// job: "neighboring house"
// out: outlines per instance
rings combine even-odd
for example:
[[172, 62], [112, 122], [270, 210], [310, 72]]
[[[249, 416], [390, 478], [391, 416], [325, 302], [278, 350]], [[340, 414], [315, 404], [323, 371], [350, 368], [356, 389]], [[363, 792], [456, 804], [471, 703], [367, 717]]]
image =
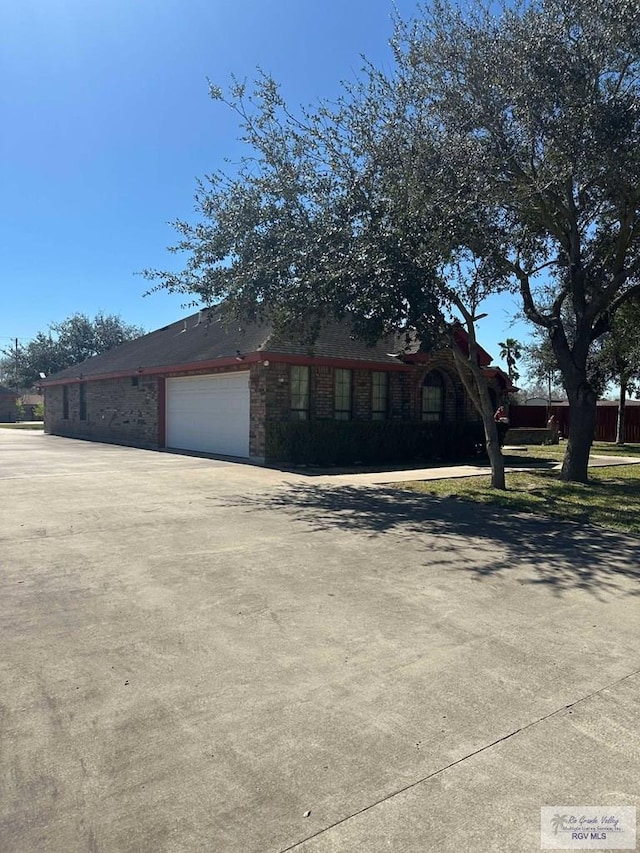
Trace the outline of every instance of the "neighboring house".
[[[402, 351], [391, 338], [372, 347], [353, 337], [347, 324], [333, 323], [322, 329], [313, 343], [276, 334], [268, 324], [225, 327], [216, 312], [202, 311], [52, 376], [42, 382], [45, 398], [45, 429], [53, 434], [156, 449], [171, 448], [262, 460], [267, 456], [266, 432], [270, 424], [297, 421], [424, 421], [444, 424], [477, 420], [477, 415], [454, 368], [452, 352]], [[511, 386], [507, 375], [498, 368], [489, 368], [491, 357], [481, 349], [479, 361], [489, 372], [494, 404], [505, 403]], [[459, 329], [463, 346], [466, 339]]]
[[38, 420], [35, 416], [35, 407], [44, 403], [44, 397], [40, 394], [17, 391], [13, 391], [3, 386], [0, 386], [0, 422], [15, 422], [18, 420], [27, 421]]
[[531, 406], [539, 406], [558, 405], [563, 403], [564, 401], [558, 398], [551, 398], [551, 400], [547, 397], [532, 397], [526, 399], [522, 405]]
[[43, 394], [25, 392], [20, 394], [19, 398], [19, 402], [22, 408], [21, 420], [28, 421], [33, 421], [42, 420], [42, 417], [36, 417], [36, 408], [44, 403], [44, 398]]
[[16, 404], [18, 393], [0, 385], [0, 423], [11, 423], [16, 421], [18, 412]]

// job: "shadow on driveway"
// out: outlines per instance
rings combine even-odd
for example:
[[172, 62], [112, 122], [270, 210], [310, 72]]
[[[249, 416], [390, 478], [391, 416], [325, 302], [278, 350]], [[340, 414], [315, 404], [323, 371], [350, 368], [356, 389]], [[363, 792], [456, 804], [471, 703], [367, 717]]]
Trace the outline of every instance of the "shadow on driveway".
[[[615, 592], [631, 595], [640, 595], [640, 585], [634, 586], [640, 579], [640, 538], [571, 522], [554, 521], [533, 516], [510, 514], [474, 503], [414, 494], [405, 489], [349, 487], [334, 488], [303, 485], [290, 487], [275, 494], [241, 498], [236, 505], [251, 511], [277, 510], [311, 526], [313, 530], [347, 530], [375, 537], [391, 534], [411, 537], [413, 547], [425, 548], [436, 560], [440, 552], [455, 550], [455, 570], [469, 571], [479, 580], [505, 575], [526, 564], [531, 570], [527, 578], [517, 580], [522, 583], [546, 585], [558, 594], [571, 589], [581, 589], [592, 593]], [[433, 536], [447, 539], [433, 541]]]

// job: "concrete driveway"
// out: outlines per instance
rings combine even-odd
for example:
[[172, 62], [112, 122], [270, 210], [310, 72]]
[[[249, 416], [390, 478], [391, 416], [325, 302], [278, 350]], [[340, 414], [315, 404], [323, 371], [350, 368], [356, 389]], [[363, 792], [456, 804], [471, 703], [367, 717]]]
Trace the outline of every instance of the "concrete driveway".
[[378, 853], [526, 852], [540, 850], [540, 806], [640, 805], [640, 539], [526, 518], [494, 515], [475, 505], [433, 500], [387, 488], [341, 486], [245, 465], [73, 441], [34, 433], [0, 430], [0, 849], [4, 853]]

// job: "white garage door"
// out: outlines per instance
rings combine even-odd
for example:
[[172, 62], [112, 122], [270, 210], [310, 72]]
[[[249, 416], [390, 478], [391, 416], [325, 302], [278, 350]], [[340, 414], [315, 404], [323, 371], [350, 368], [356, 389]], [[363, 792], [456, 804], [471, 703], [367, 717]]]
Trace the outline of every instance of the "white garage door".
[[166, 379], [166, 447], [242, 457], [249, 457], [249, 426], [250, 422], [249, 389], [249, 371], [231, 373]]

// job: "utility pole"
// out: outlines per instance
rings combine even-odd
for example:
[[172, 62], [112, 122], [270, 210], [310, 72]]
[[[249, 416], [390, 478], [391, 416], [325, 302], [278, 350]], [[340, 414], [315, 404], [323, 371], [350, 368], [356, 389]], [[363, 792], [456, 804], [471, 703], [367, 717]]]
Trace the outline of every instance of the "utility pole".
[[18, 387], [19, 360], [19, 340], [16, 336], [15, 341], [15, 365], [14, 380], [15, 390], [19, 390]]

